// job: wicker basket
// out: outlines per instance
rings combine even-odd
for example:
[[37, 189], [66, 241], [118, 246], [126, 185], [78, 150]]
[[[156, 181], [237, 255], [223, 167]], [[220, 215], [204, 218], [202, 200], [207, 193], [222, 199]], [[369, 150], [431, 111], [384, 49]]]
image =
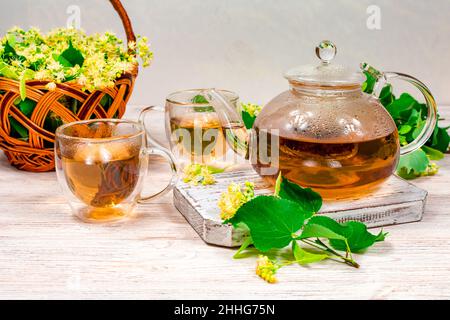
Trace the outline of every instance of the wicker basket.
[[[20, 95], [20, 86], [18, 81], [0, 77], [0, 91], [4, 92], [0, 97], [0, 147], [5, 153], [10, 163], [19, 169], [36, 172], [42, 172], [54, 170], [54, 162], [53, 145], [55, 137], [54, 133], [44, 129], [44, 123], [50, 112], [58, 117], [64, 122], [68, 122], [96, 118], [121, 118], [124, 114], [127, 102], [132, 92], [137, 72], [137, 66], [132, 73], [124, 75], [115, 81], [115, 87], [93, 92], [84, 92], [79, 84], [69, 82], [58, 84], [55, 90], [51, 91], [46, 90], [47, 81], [26, 81], [26, 98], [36, 101], [36, 105], [30, 117], [25, 116], [13, 103]], [[128, 41], [135, 41], [135, 36], [128, 15], [119, 0], [109, 0], [122, 20]], [[28, 130], [28, 140], [19, 139], [11, 136], [11, 129], [9, 117], [13, 118]], [[80, 106], [75, 114], [60, 102], [65, 97], [78, 100]], [[109, 95], [112, 102], [106, 111], [100, 103], [105, 95]]]

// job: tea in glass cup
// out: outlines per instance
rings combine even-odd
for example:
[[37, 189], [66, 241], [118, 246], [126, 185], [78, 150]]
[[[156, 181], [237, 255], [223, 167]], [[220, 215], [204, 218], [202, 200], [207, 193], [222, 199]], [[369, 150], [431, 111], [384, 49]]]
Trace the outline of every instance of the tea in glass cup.
[[123, 120], [110, 120], [93, 120], [70, 123], [62, 126], [56, 132], [55, 154], [57, 175], [75, 215], [84, 221], [91, 222], [105, 222], [121, 220], [132, 217], [134, 208], [139, 201], [144, 201], [154, 198], [154, 195], [144, 198], [141, 194], [143, 186], [143, 181], [148, 169], [148, 154], [157, 154], [166, 158], [171, 164], [173, 172], [172, 180], [166, 188], [157, 195], [170, 191], [175, 182], [176, 176], [176, 169], [170, 153], [165, 149], [147, 147], [145, 131], [140, 123]]
[[[166, 134], [169, 141], [171, 150], [181, 168], [189, 164], [204, 164], [214, 168], [223, 169], [229, 168], [235, 164], [239, 163], [240, 157], [235, 154], [229, 146], [235, 143], [236, 132], [240, 132], [244, 136], [246, 133], [246, 129], [243, 124], [221, 119], [209, 102], [205, 99], [204, 95], [209, 89], [193, 89], [175, 92], [171, 94], [167, 97], [165, 107], [161, 108], [154, 106], [148, 107], [142, 111], [142, 116], [151, 111], [157, 111], [164, 112], [165, 116], [165, 122]], [[239, 109], [239, 97], [235, 93], [225, 90], [217, 90], [225, 100], [237, 110]], [[154, 144], [159, 144], [150, 135], [149, 138]]]

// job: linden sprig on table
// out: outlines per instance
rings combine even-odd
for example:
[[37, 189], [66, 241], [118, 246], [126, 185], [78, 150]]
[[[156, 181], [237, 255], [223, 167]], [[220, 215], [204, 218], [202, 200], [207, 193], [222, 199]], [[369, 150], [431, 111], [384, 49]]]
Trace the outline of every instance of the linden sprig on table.
[[343, 263], [352, 267], [358, 268], [359, 264], [353, 258], [353, 253], [362, 253], [377, 242], [384, 241], [387, 233], [382, 232], [375, 234], [368, 232], [366, 224], [356, 221], [350, 221], [343, 223], [339, 223], [329, 217], [316, 215], [322, 205], [322, 197], [310, 188], [303, 188], [281, 176], [280, 174], [276, 182], [274, 194], [270, 196], [264, 195], [254, 197], [254, 185], [250, 182], [246, 182], [244, 186], [233, 184], [221, 195], [218, 205], [221, 211], [221, 216], [225, 224], [230, 223], [236, 228], [247, 229], [249, 235], [233, 258], [258, 255], [256, 274], [269, 283], [276, 282], [275, 273], [282, 267], [293, 264], [298, 264], [302, 266], [328, 259]]

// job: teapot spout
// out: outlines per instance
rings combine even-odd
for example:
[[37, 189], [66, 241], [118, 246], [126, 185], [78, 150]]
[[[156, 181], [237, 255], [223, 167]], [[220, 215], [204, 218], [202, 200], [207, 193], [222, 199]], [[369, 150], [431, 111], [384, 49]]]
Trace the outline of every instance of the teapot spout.
[[243, 122], [237, 111], [219, 91], [213, 88], [211, 89], [206, 89], [202, 92], [206, 99], [213, 107], [218, 116], [220, 122], [225, 134], [227, 143], [233, 151], [246, 159], [249, 157], [249, 135]]

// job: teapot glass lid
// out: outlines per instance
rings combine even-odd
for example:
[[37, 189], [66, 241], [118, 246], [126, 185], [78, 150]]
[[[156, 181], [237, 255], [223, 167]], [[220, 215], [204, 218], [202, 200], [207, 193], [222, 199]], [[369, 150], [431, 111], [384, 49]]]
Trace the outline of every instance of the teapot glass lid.
[[341, 65], [333, 64], [332, 61], [336, 55], [337, 51], [337, 47], [330, 41], [326, 40], [321, 42], [316, 48], [316, 55], [321, 61], [321, 63], [317, 65], [305, 65], [292, 69], [285, 73], [285, 76], [289, 81], [305, 85], [320, 86], [326, 87], [329, 86], [360, 86], [366, 79], [363, 73], [359, 70], [346, 67]]

